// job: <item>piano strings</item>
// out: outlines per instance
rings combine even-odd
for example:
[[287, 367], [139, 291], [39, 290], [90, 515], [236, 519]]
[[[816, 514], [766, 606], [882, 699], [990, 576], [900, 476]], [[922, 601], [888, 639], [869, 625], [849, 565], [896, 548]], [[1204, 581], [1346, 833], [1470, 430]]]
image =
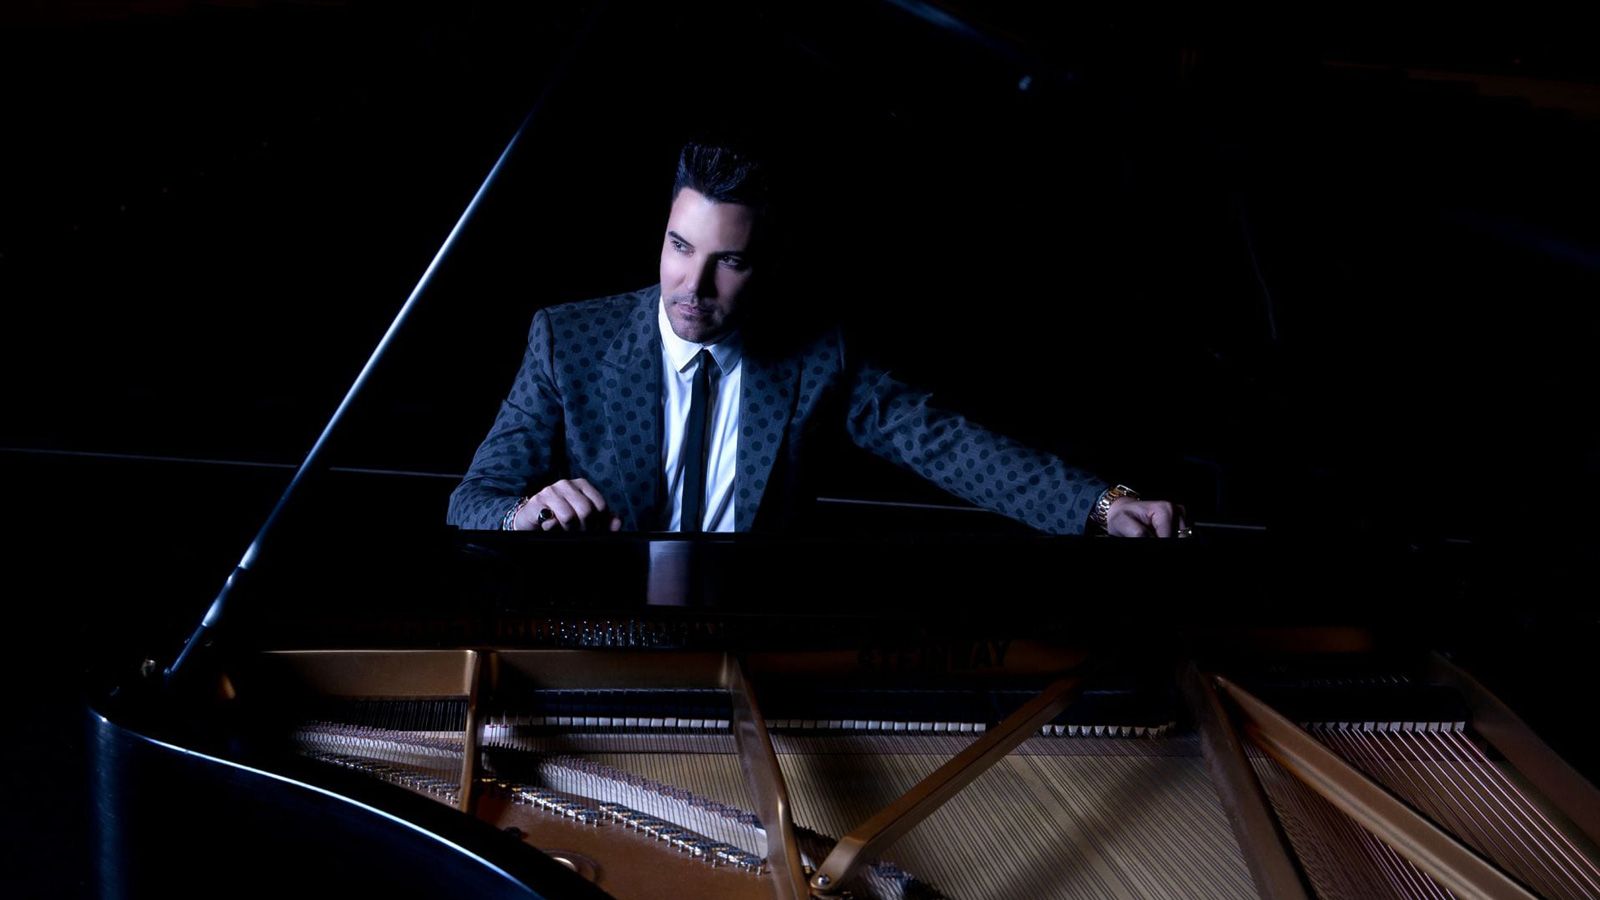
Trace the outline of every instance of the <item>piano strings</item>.
[[[1187, 898], [1255, 896], [1249, 875], [1193, 740], [1185, 738], [1060, 737], [1033, 737], [897, 842], [891, 850], [895, 861], [956, 897], [1156, 897]], [[821, 752], [780, 754], [799, 822], [829, 834], [850, 829], [944, 761], [945, 756], [903, 752], [836, 753], [820, 747]]]
[[[950, 897], [1253, 897], [1250, 881], [1192, 736], [1165, 737], [1169, 727], [1049, 725], [900, 841], [876, 868], [879, 878], [919, 880], [924, 897], [936, 890]], [[711, 716], [660, 716], [642, 725], [604, 716], [488, 716], [482, 746], [496, 777], [513, 784], [526, 780], [566, 795], [625, 806], [756, 854], [765, 854], [765, 841], [714, 826], [725, 811], [743, 811], [752, 805], [726, 722]], [[928, 723], [916, 733], [895, 732], [895, 723], [872, 722], [878, 732], [851, 733], [869, 722], [844, 720], [821, 732], [794, 722], [773, 737], [795, 807], [796, 825], [825, 853], [828, 835], [842, 835], [920, 780], [984, 729], [981, 723]], [[304, 730], [306, 747], [316, 740], [320, 758], [346, 765], [366, 754], [368, 773], [451, 799], [448, 772], [424, 781], [423, 762], [454, 749], [458, 766], [462, 743], [431, 733], [323, 724]], [[549, 754], [582, 752], [582, 758]]]
[[[1457, 725], [1414, 723], [1400, 731], [1322, 722], [1307, 730], [1348, 762], [1543, 897], [1555, 900], [1600, 897], [1600, 871], [1593, 862], [1594, 848], [1569, 826], [1559, 827], [1560, 813], [1543, 807]], [[1274, 803], [1279, 803], [1285, 821], [1318, 822], [1322, 828], [1290, 831], [1321, 897], [1430, 897], [1453, 896], [1348, 818], [1289, 777], [1279, 777], [1269, 759], [1257, 761]], [[1383, 874], [1382, 887], [1363, 872], [1353, 871], [1351, 860], [1368, 860], [1371, 872]]]
[[[495, 653], [495, 681], [479, 686], [476, 653], [437, 653], [375, 666], [371, 654], [282, 654], [278, 660], [310, 685], [343, 685], [352, 693], [388, 685], [394, 695], [310, 702], [314, 720], [296, 732], [302, 752], [467, 808], [459, 789], [470, 767], [478, 784], [494, 786], [476, 811], [498, 825], [526, 821], [505, 800], [557, 816], [624, 825], [682, 853], [765, 877], [766, 837], [730, 721], [729, 691], [705, 686], [717, 658], [678, 658], [670, 675], [657, 668], [663, 655]], [[1250, 897], [1258, 894], [1194, 733], [1115, 695], [1085, 702], [1092, 709], [1139, 709], [1136, 726], [1059, 718], [1019, 745], [892, 846], [870, 873], [883, 885], [858, 897]], [[1249, 751], [1248, 765], [1264, 787], [1311, 890], [1322, 899], [1474, 896], [1463, 884], [1504, 883], [1484, 895], [1563, 899], [1600, 896], [1595, 845], [1525, 784], [1515, 768], [1491, 758], [1463, 720], [1388, 722], [1297, 726], [1221, 678], [1217, 680], [1261, 748], [1287, 738], [1304, 742], [1349, 772], [1333, 795], [1308, 788], [1301, 761], [1291, 773], [1280, 752]], [[778, 712], [770, 740], [789, 795], [801, 855], [813, 866], [836, 837], [855, 829], [985, 732], [983, 721], [935, 721], [910, 696], [891, 692], [887, 708], [839, 691], [826, 703], [849, 711], [823, 717]], [[1390, 826], [1350, 807], [1336, 791], [1355, 791], [1363, 775], [1488, 858], [1505, 874], [1460, 875], [1411, 855]], [[416, 688], [423, 683], [461, 686], [429, 698]], [[598, 867], [650, 865], [633, 855]], [[610, 688], [618, 679], [627, 684], [661, 684], [660, 689]], [[606, 836], [585, 847], [604, 859]], [[1002, 696], [968, 704], [968, 713]]]

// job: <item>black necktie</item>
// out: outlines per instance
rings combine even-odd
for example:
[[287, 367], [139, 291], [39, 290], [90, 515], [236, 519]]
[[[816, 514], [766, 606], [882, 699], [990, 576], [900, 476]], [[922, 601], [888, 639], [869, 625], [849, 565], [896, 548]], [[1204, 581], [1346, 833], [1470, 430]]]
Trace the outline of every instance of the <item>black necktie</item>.
[[706, 466], [706, 438], [708, 410], [710, 403], [710, 370], [715, 363], [708, 350], [702, 349], [697, 356], [698, 366], [692, 381], [690, 410], [687, 421], [683, 454], [684, 470], [681, 523], [681, 532], [702, 532]]

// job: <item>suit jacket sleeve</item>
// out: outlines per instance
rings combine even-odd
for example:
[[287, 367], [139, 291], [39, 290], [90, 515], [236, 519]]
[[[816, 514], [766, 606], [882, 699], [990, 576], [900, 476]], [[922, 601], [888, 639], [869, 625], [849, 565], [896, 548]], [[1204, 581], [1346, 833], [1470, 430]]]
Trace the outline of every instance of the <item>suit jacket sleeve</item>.
[[1054, 455], [1022, 445], [935, 404], [929, 394], [898, 381], [886, 371], [868, 364], [853, 368], [847, 428], [854, 443], [917, 474], [958, 497], [1048, 533], [1075, 534], [1083, 533], [1092, 505], [1109, 485], [1085, 470], [1070, 465]]
[[558, 455], [564, 443], [565, 418], [563, 401], [554, 377], [552, 336], [547, 311], [541, 310], [534, 316], [523, 363], [488, 435], [479, 446], [466, 476], [450, 497], [447, 522], [465, 529], [497, 529], [504, 514], [532, 487], [542, 487], [559, 479], [563, 465]]

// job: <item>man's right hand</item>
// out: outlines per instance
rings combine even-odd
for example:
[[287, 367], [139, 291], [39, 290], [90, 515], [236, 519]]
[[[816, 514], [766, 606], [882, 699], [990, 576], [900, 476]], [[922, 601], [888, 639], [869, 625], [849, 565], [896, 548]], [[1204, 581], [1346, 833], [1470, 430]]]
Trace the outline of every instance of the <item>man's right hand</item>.
[[620, 531], [623, 523], [608, 507], [602, 494], [584, 478], [561, 480], [542, 489], [530, 497], [517, 512], [512, 530]]

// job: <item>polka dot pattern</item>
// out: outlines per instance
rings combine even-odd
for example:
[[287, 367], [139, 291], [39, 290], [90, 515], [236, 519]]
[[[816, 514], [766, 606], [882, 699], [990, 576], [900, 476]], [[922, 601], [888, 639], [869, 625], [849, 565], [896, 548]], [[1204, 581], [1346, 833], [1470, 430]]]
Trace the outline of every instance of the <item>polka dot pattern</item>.
[[[923, 476], [957, 497], [1051, 533], [1081, 533], [1092, 504], [1107, 484], [1052, 455], [1028, 448], [935, 405], [931, 397], [871, 365], [849, 363], [839, 333], [830, 331], [804, 347], [770, 350], [746, 337], [735, 487], [736, 527], [741, 531], [780, 527], [806, 497], [801, 466], [815, 428], [844, 426], [857, 445]], [[534, 316], [523, 364], [465, 479], [451, 497], [448, 521], [464, 528], [493, 529], [519, 497], [562, 478], [585, 477], [599, 489], [630, 531], [650, 529], [660, 520], [661, 372], [656, 312], [660, 289], [652, 289], [541, 310]]]
[[886, 371], [866, 363], [855, 369], [847, 419], [849, 434], [859, 446], [917, 473], [957, 497], [1051, 534], [1082, 534], [1093, 503], [1109, 485], [1086, 470], [1071, 466], [1054, 455], [1030, 448], [936, 405], [930, 395], [896, 380]]
[[448, 521], [463, 528], [494, 529], [518, 498], [563, 478], [584, 478], [594, 484], [630, 530], [654, 527], [657, 518], [661, 427], [660, 342], [654, 314], [660, 291], [651, 288], [617, 296], [547, 308], [534, 315], [523, 363], [489, 433], [477, 451], [467, 475], [450, 499]]

